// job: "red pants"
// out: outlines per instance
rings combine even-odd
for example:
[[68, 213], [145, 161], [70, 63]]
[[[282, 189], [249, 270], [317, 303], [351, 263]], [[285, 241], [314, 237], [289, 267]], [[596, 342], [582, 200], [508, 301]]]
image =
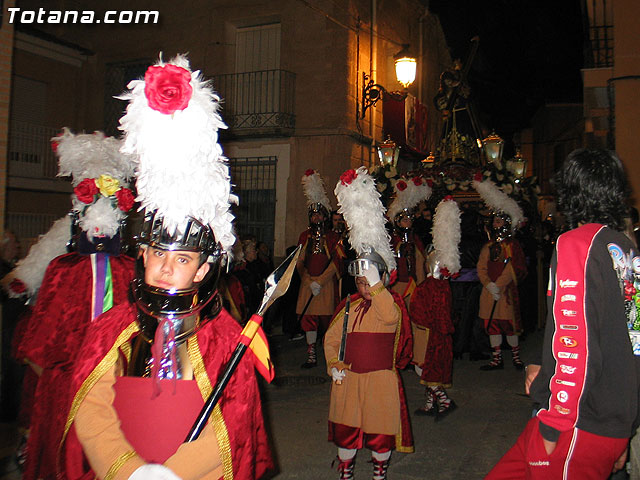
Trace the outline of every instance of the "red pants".
[[329, 441], [335, 443], [337, 447], [348, 449], [360, 449], [365, 447], [372, 451], [379, 453], [385, 453], [395, 448], [395, 436], [382, 434], [372, 434], [363, 432], [360, 428], [337, 424], [329, 421]]
[[318, 331], [318, 338], [322, 337], [326, 331], [330, 323], [332, 316], [330, 315], [304, 315], [301, 320], [301, 326], [304, 332], [311, 331]]
[[518, 333], [514, 330], [513, 321], [508, 319], [497, 319], [493, 318], [489, 324], [489, 319], [483, 319], [484, 323], [485, 329], [488, 335], [500, 335], [504, 334], [508, 336], [517, 334]]
[[535, 417], [530, 420], [512, 448], [502, 457], [485, 478], [485, 480], [514, 479], [569, 480], [604, 480], [610, 476], [614, 464], [627, 448], [628, 440], [600, 436], [574, 428], [575, 429], [561, 433], [554, 451], [548, 456], [544, 447], [542, 436], [539, 431], [539, 420]]

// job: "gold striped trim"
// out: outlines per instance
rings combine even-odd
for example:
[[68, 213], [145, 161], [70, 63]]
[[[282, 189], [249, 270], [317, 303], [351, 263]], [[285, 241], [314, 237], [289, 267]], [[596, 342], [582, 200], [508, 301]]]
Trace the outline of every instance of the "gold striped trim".
[[370, 294], [373, 298], [374, 297], [386, 289], [386, 288], [382, 282], [378, 287], [375, 288], [370, 290]]
[[[221, 410], [219, 403], [214, 408], [210, 421], [214, 429], [218, 443], [219, 451], [223, 467], [223, 480], [233, 480], [233, 467], [231, 447], [227, 428]], [[197, 334], [188, 339], [187, 344], [188, 353], [192, 364], [195, 378], [202, 395], [205, 402], [211, 393], [213, 389], [205, 367], [203, 358], [198, 343]]]
[[104, 478], [104, 480], [110, 480], [114, 478], [118, 472], [121, 467], [128, 461], [136, 456], [136, 452], [132, 450], [132, 451], [127, 452], [122, 455], [112, 464]]
[[130, 338], [136, 332], [140, 330], [135, 319], [117, 338], [114, 344], [105, 356], [85, 380], [74, 397], [70, 411], [68, 415], [60, 445], [60, 449], [64, 443], [69, 430], [74, 420], [80, 405], [90, 390], [105, 373], [117, 362], [118, 356], [118, 348]]

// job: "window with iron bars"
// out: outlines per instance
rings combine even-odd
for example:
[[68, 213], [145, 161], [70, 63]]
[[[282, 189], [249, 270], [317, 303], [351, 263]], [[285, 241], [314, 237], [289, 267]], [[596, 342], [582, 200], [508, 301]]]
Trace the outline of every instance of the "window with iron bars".
[[255, 236], [256, 240], [265, 242], [273, 253], [274, 239], [276, 194], [276, 178], [277, 156], [265, 156], [263, 157], [243, 157], [229, 158], [231, 181], [233, 186], [232, 190], [240, 199], [239, 204], [232, 207], [236, 218], [235, 223], [236, 234], [240, 237]]

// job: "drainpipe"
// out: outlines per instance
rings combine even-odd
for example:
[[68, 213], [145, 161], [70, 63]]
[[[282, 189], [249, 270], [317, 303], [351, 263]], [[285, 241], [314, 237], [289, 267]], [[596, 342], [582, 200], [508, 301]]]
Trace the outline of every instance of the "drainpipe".
[[[371, 20], [370, 43], [370, 72], [371, 77], [375, 82], [379, 83], [380, 81], [377, 76], [377, 0], [371, 0]], [[375, 137], [377, 116], [377, 112], [375, 106], [370, 109], [371, 113], [371, 119], [369, 127], [369, 135], [371, 139], [371, 147], [369, 153], [369, 163], [371, 167], [375, 164], [375, 150], [376, 142]]]

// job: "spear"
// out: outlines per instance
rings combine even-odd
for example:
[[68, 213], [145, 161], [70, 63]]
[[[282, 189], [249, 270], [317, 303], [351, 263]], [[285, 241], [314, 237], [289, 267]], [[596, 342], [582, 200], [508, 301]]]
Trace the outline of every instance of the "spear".
[[265, 293], [261, 304], [258, 310], [250, 319], [241, 334], [241, 338], [235, 350], [204, 405], [185, 440], [185, 443], [193, 441], [198, 438], [236, 368], [247, 349], [262, 322], [264, 314], [274, 301], [285, 293], [288, 289], [297, 260], [302, 246], [298, 246], [267, 278], [265, 284]]

